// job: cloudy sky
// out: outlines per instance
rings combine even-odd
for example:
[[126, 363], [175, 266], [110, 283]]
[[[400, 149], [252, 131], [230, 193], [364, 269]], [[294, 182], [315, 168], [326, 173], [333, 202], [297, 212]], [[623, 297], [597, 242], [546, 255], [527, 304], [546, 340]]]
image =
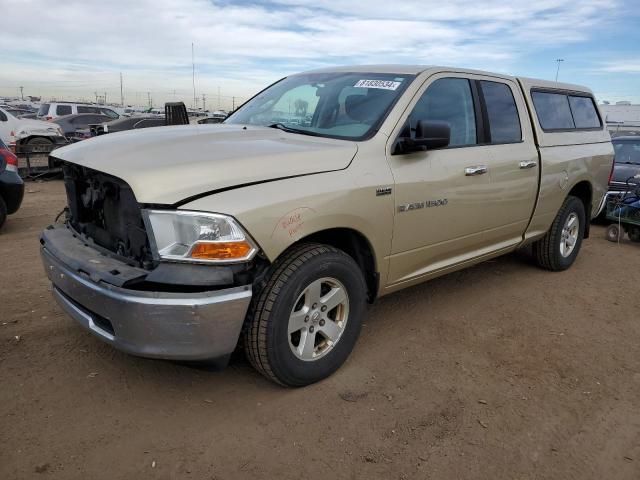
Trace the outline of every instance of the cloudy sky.
[[0, 95], [16, 95], [22, 85], [25, 93], [68, 100], [91, 99], [106, 92], [108, 101], [120, 101], [120, 71], [124, 79], [125, 102], [129, 104], [146, 104], [149, 92], [155, 103], [175, 99], [193, 103], [191, 45], [195, 44], [196, 88], [200, 103], [204, 93], [208, 107], [222, 106], [229, 109], [234, 95], [239, 102], [284, 75], [307, 69], [335, 64], [408, 63], [450, 65], [551, 79], [556, 75], [556, 58], [562, 58], [559, 80], [590, 85], [600, 100], [630, 100], [640, 104], [640, 11], [637, 0], [317, 0], [269, 0], [247, 1], [214, 0], [0, 0]]

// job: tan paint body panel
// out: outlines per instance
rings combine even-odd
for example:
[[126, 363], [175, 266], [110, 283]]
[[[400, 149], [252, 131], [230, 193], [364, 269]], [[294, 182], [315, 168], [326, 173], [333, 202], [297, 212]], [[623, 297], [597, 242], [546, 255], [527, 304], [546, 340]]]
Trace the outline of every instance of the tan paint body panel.
[[162, 127], [134, 130], [100, 136], [56, 150], [55, 157], [107, 173], [125, 180], [132, 188], [140, 203], [173, 204], [190, 197], [223, 188], [272, 179], [347, 168], [357, 150], [355, 142], [288, 134], [277, 129], [262, 127], [212, 124]]
[[[321, 71], [397, 72], [417, 75], [383, 122], [377, 134], [367, 141], [354, 142], [297, 135], [266, 128], [210, 125], [157, 128], [107, 136], [55, 151], [57, 157], [113, 174], [129, 182], [140, 202], [172, 204], [214, 190], [224, 190], [185, 203], [179, 208], [234, 215], [257, 242], [266, 258], [273, 261], [294, 243], [314, 233], [328, 229], [347, 228], [361, 233], [370, 243], [380, 277], [379, 296], [505, 253], [545, 234], [571, 188], [582, 180], [591, 184], [594, 204], [604, 195], [614, 152], [606, 131], [546, 133], [540, 129], [535, 113], [530, 114], [529, 88], [538, 86], [590, 92], [583, 87], [537, 81], [470, 70], [415, 66], [359, 66]], [[523, 139], [520, 143], [445, 149], [392, 156], [392, 148], [404, 121], [422, 93], [435, 79], [450, 76], [503, 82], [511, 88], [520, 115]], [[447, 205], [399, 213], [397, 205], [447, 198]], [[475, 177], [464, 176], [464, 167], [486, 163], [489, 173]], [[525, 170], [518, 168], [521, 161], [537, 161], [537, 167]], [[376, 196], [376, 188], [392, 187], [391, 195]], [[231, 187], [269, 180], [237, 188]]]

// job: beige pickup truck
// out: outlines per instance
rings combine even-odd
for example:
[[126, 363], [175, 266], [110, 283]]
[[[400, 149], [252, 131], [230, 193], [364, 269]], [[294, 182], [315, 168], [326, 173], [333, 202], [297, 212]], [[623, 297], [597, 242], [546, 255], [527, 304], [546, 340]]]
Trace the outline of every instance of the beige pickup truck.
[[57, 301], [70, 316], [102, 340], [134, 355], [181, 360], [217, 360], [221, 365], [240, 344], [254, 367], [274, 382], [298, 387], [323, 379], [341, 366], [355, 345], [367, 307], [377, 297], [530, 245], [538, 265], [555, 272], [572, 266], [588, 233], [592, 209], [605, 193], [613, 161], [613, 148], [591, 92], [584, 87], [461, 69], [400, 65], [333, 68], [293, 75], [276, 82], [245, 103], [222, 124], [167, 127], [111, 134], [55, 150], [55, 161], [62, 161], [68, 201], [66, 220], [48, 227], [41, 236], [43, 262]]

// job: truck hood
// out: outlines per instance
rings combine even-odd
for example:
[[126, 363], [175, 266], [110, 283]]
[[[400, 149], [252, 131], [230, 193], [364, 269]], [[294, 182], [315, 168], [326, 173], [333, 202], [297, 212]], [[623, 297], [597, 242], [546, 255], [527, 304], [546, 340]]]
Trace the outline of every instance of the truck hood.
[[142, 129], [104, 135], [58, 149], [53, 153], [56, 158], [116, 176], [130, 185], [138, 201], [142, 203], [173, 204], [217, 190], [291, 177], [344, 169], [349, 165], [357, 150], [356, 142], [300, 135], [265, 127], [233, 125], [185, 125]]

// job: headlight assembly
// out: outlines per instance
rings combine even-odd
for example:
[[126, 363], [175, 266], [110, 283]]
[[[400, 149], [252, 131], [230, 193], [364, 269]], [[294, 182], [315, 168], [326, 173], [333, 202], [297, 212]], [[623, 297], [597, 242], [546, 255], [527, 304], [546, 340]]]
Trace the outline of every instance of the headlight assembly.
[[200, 263], [234, 263], [250, 260], [257, 251], [257, 247], [249, 236], [233, 218], [224, 215], [200, 212], [173, 210], [142, 210], [143, 216], [154, 255], [157, 259], [172, 261]]

